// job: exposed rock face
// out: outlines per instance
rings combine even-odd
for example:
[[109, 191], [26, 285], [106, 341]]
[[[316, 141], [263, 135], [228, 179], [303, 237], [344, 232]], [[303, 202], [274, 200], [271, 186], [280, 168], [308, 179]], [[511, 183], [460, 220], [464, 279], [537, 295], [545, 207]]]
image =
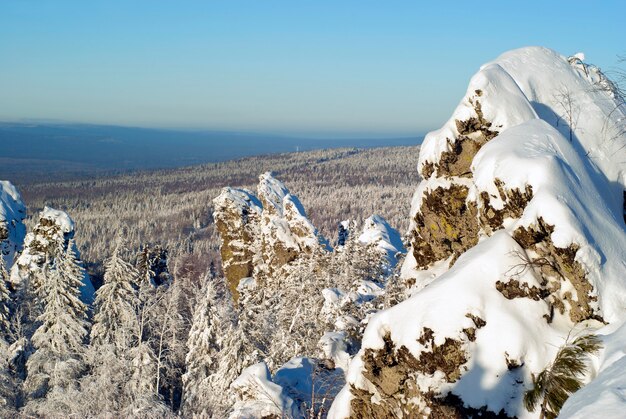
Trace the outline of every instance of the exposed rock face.
[[[526, 262], [531, 267], [537, 270], [542, 279], [542, 295], [563, 315], [567, 309], [572, 322], [577, 323], [584, 320], [593, 319], [604, 321], [595, 311], [592, 306], [597, 301], [597, 297], [593, 291], [593, 287], [587, 278], [586, 272], [581, 263], [575, 260], [579, 246], [574, 243], [565, 248], [556, 247], [550, 237], [554, 230], [554, 226], [549, 225], [540, 217], [535, 225], [526, 228], [522, 226], [513, 232], [513, 236], [523, 247], [536, 253], [538, 257], [530, 257]], [[569, 282], [568, 290], [563, 290], [562, 282]]]
[[[626, 292], [626, 245], [621, 204], [624, 168], [608, 145], [599, 143], [606, 120], [625, 117], [620, 107], [616, 109], [614, 92], [597, 88], [603, 79], [596, 70], [545, 49], [529, 48], [508, 53], [482, 68], [472, 79], [466, 94], [445, 127], [428, 134], [420, 150], [419, 171], [423, 178], [414, 196], [410, 232], [411, 247], [402, 270], [404, 282], [415, 284], [412, 297], [372, 318], [365, 332], [361, 350], [350, 366], [346, 385], [332, 406], [330, 417], [508, 417], [529, 415], [522, 403], [523, 392], [531, 385], [531, 374], [537, 374], [553, 361], [557, 349], [575, 326], [599, 328], [607, 323], [624, 321]], [[560, 125], [551, 127], [558, 105], [553, 97], [560, 82], [589, 109], [577, 134], [580, 149]], [[589, 149], [602, 156], [589, 163]]]
[[[75, 224], [68, 214], [62, 211], [46, 207], [39, 215], [39, 219], [32, 232], [28, 233], [24, 242], [24, 249], [17, 259], [10, 272], [10, 279], [11, 285], [15, 289], [27, 281], [36, 286], [39, 276], [46, 262], [51, 263], [60, 251], [65, 251], [75, 233]], [[81, 299], [89, 305], [93, 300], [95, 291], [89, 278], [86, 274], [81, 289]], [[76, 255], [80, 255], [76, 249]]]
[[0, 181], [0, 253], [4, 260], [4, 264], [7, 270], [10, 270], [13, 264], [15, 255], [21, 250], [25, 236], [25, 228], [23, 221], [26, 217], [26, 209], [19, 193], [11, 183], [7, 181]]
[[427, 267], [432, 263], [455, 255], [455, 258], [478, 242], [478, 232], [477, 207], [475, 202], [467, 202], [469, 189], [465, 185], [452, 183], [448, 188], [440, 187], [425, 193], [420, 210], [414, 217], [415, 226], [412, 232], [412, 253], [420, 267]]
[[[519, 219], [522, 215], [527, 203], [533, 198], [532, 185], [525, 185], [524, 192], [517, 189], [506, 189], [504, 183], [500, 180], [496, 178], [494, 184], [499, 192], [497, 198], [484, 191], [480, 192], [480, 223], [482, 228], [489, 234], [496, 230], [503, 228], [503, 223], [506, 218]], [[501, 204], [502, 208], [497, 209], [492, 206], [492, 199], [498, 199]]]
[[239, 299], [237, 288], [241, 279], [251, 277], [260, 282], [269, 281], [280, 272], [281, 268], [301, 256], [328, 250], [328, 244], [308, 219], [302, 206], [297, 197], [291, 195], [285, 185], [268, 172], [260, 175], [257, 196], [248, 190], [227, 188], [214, 200], [214, 218], [222, 241], [221, 253], [224, 272], [234, 298]]
[[222, 192], [214, 201], [214, 219], [221, 238], [221, 255], [224, 274], [228, 281], [230, 290], [236, 300], [238, 297], [237, 287], [241, 278], [252, 277], [254, 271], [257, 240], [260, 235], [260, 228], [262, 204], [249, 190], [225, 188]]
[[458, 134], [456, 138], [447, 140], [448, 144], [448, 149], [441, 154], [439, 162], [433, 166], [428, 166], [422, 169], [422, 174], [426, 175], [434, 169], [436, 176], [441, 177], [470, 177], [471, 173], [470, 166], [475, 155], [485, 143], [498, 135], [498, 131], [492, 130], [492, 123], [486, 120], [483, 114], [480, 101], [478, 97], [482, 96], [482, 90], [476, 90], [473, 97], [468, 98], [468, 102], [471, 106], [474, 114], [465, 120], [456, 119], [455, 123]]

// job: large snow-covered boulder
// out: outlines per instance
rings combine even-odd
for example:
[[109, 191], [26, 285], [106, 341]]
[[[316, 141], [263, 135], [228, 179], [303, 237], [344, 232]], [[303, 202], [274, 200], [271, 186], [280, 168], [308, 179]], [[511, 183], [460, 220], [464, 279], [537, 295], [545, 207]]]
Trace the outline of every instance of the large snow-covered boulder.
[[[349, 367], [348, 383], [334, 402], [330, 417], [448, 417], [493, 414], [514, 417], [537, 417], [539, 412], [526, 412], [521, 397], [532, 384], [532, 377], [547, 367], [569, 335], [593, 331], [607, 342], [622, 341], [623, 328], [616, 328], [626, 321], [626, 238], [622, 202], [626, 169], [626, 139], [608, 135], [606, 127], [618, 127], [626, 121], [626, 110], [611, 83], [596, 68], [541, 47], [514, 50], [483, 66], [472, 79], [465, 96], [444, 127], [427, 135], [420, 152], [419, 169], [423, 178], [414, 196], [411, 215], [411, 246], [401, 274], [414, 285], [412, 298], [375, 316], [369, 323], [360, 351]], [[594, 395], [600, 408], [619, 399], [608, 394], [620, 384], [614, 377], [614, 368], [625, 354], [622, 350], [607, 358], [602, 354], [592, 366], [601, 381], [580, 392]], [[585, 400], [574, 396], [568, 411], [574, 413]]]
[[[64, 250], [73, 242], [75, 231], [75, 224], [68, 214], [63, 211], [45, 207], [39, 214], [38, 221], [32, 232], [28, 233], [24, 241], [24, 249], [15, 262], [10, 272], [10, 281], [13, 287], [17, 288], [25, 282], [35, 280], [42, 271], [47, 259], [54, 258], [59, 249]], [[91, 304], [94, 299], [95, 291], [89, 276], [85, 274], [81, 291], [81, 300], [87, 304]], [[74, 249], [75, 253], [79, 255], [78, 249]]]
[[0, 250], [6, 269], [9, 270], [13, 264], [15, 255], [21, 251], [26, 232], [23, 221], [26, 217], [26, 209], [19, 193], [13, 185], [7, 181], [0, 181]]
[[280, 272], [283, 267], [303, 255], [308, 255], [330, 250], [327, 242], [319, 233], [307, 217], [303, 207], [297, 197], [291, 194], [283, 183], [268, 172], [260, 175], [257, 194], [245, 189], [224, 188], [219, 196], [214, 201], [214, 217], [221, 240], [221, 253], [224, 272], [234, 297], [238, 298], [238, 286], [241, 279], [254, 277], [255, 282], [269, 281]]

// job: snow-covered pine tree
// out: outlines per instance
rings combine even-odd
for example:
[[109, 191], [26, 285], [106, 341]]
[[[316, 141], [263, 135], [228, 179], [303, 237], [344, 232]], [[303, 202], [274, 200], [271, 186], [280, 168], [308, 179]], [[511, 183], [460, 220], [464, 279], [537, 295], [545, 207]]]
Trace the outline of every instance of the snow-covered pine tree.
[[267, 362], [271, 370], [277, 368], [295, 356], [316, 356], [318, 342], [326, 330], [326, 323], [318, 317], [324, 301], [321, 290], [332, 285], [327, 281], [321, 273], [328, 264], [332, 254], [319, 254], [314, 257], [302, 258], [289, 267], [288, 273], [280, 282], [280, 286], [266, 294], [268, 298], [264, 303], [269, 303], [268, 311], [273, 311], [269, 343], [269, 358]]
[[26, 363], [27, 377], [24, 386], [29, 399], [25, 409], [30, 412], [51, 414], [50, 406], [46, 404], [46, 398], [50, 395], [57, 402], [63, 401], [61, 394], [73, 390], [85, 366], [83, 357], [85, 349], [85, 341], [88, 334], [87, 307], [80, 300], [80, 290], [84, 273], [82, 268], [77, 262], [72, 243], [65, 249], [60, 248], [54, 263], [49, 269], [46, 264], [42, 278], [43, 312], [38, 319], [40, 324], [31, 339], [34, 351]]
[[168, 251], [159, 245], [152, 246], [148, 245], [144, 245], [137, 256], [136, 266], [139, 272], [141, 281], [146, 281], [151, 283], [154, 287], [170, 283], [171, 279], [168, 266]]
[[151, 262], [150, 247], [146, 244], [139, 252], [137, 256], [136, 267], [139, 275], [138, 276], [139, 283], [147, 282], [153, 284], [151, 285], [156, 285], [154, 281], [154, 276], [155, 272], [151, 268]]

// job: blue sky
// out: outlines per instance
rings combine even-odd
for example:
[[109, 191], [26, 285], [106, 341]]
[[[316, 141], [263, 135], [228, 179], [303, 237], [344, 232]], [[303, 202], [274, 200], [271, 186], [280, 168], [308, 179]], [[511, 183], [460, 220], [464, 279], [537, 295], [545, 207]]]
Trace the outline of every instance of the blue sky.
[[583, 50], [588, 60], [606, 70], [617, 66], [617, 55], [626, 55], [626, 2], [538, 1], [457, 1], [375, 1], [171, 0], [70, 1], [66, 0], [1, 0], [0, 5], [0, 120], [39, 119], [138, 126], [271, 132], [285, 134], [331, 136], [411, 136], [442, 125], [462, 96], [471, 75], [485, 62], [507, 50], [528, 45], [544, 45], [567, 55]]

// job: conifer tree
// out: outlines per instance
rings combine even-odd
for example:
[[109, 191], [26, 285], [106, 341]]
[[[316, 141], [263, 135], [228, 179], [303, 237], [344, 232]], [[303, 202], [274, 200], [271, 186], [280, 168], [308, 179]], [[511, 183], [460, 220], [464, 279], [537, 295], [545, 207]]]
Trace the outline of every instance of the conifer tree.
[[176, 411], [180, 406], [182, 390], [182, 376], [185, 371], [185, 357], [187, 353], [187, 341], [191, 322], [189, 318], [188, 310], [189, 298], [194, 290], [189, 288], [190, 284], [182, 278], [178, 277], [167, 285], [158, 288], [160, 296], [157, 300], [157, 306], [153, 312], [160, 313], [152, 317], [151, 330], [153, 349], [156, 360], [156, 389], [165, 402]]
[[39, 325], [32, 337], [31, 341], [35, 350], [26, 363], [27, 377], [24, 386], [31, 400], [27, 409], [36, 412], [41, 409], [41, 399], [53, 392], [63, 392], [73, 387], [84, 368], [84, 359], [85, 341], [88, 334], [87, 307], [80, 301], [80, 289], [84, 272], [78, 263], [72, 244], [65, 249], [59, 249], [57, 258], [52, 266], [44, 269], [42, 278], [43, 312], [38, 319]]
[[207, 400], [210, 395], [206, 393], [210, 390], [206, 384], [207, 377], [216, 370], [216, 362], [215, 355], [219, 349], [216, 342], [215, 329], [215, 305], [218, 299], [214, 281], [206, 281], [204, 295], [194, 313], [192, 325], [187, 342], [188, 352], [186, 358], [186, 365], [187, 369], [183, 377], [183, 411], [187, 414], [209, 415], [210, 413], [202, 400]]
[[134, 267], [120, 256], [121, 247], [119, 243], [105, 265], [104, 284], [96, 291], [94, 322], [91, 332], [91, 340], [87, 355], [90, 372], [81, 382], [82, 392], [85, 399], [91, 401], [85, 407], [84, 415], [117, 414], [132, 402], [132, 395], [125, 385], [133, 373], [131, 361], [131, 349], [138, 345], [136, 333], [138, 323], [136, 311], [138, 300], [135, 284], [138, 274]]
[[5, 282], [8, 278], [8, 274], [5, 268], [4, 259], [0, 256], [0, 416], [3, 417], [13, 416], [17, 401], [16, 398], [17, 391], [14, 378], [10, 373], [9, 364], [9, 358], [10, 346], [7, 338], [10, 331], [10, 295]]
[[127, 351], [133, 344], [132, 340], [134, 331], [137, 327], [137, 318], [135, 310], [137, 303], [137, 291], [134, 285], [137, 280], [138, 274], [135, 268], [129, 263], [123, 260], [119, 255], [120, 249], [119, 244], [115, 249], [112, 256], [105, 265], [104, 283], [96, 293], [94, 322], [91, 333], [91, 344], [96, 345], [111, 344], [118, 355]]
[[186, 360], [187, 371], [183, 377], [184, 387], [182, 409], [184, 415], [203, 417], [226, 417], [233, 403], [229, 387], [243, 369], [259, 360], [258, 352], [237, 322], [237, 314], [231, 303], [232, 297], [228, 292], [223, 277], [207, 279], [203, 298], [195, 311], [192, 326], [187, 343], [189, 350]]
[[10, 330], [10, 317], [11, 315], [10, 310], [11, 300], [9, 291], [5, 282], [8, 280], [9, 276], [4, 264], [4, 259], [0, 256], [0, 339], [5, 340]]

